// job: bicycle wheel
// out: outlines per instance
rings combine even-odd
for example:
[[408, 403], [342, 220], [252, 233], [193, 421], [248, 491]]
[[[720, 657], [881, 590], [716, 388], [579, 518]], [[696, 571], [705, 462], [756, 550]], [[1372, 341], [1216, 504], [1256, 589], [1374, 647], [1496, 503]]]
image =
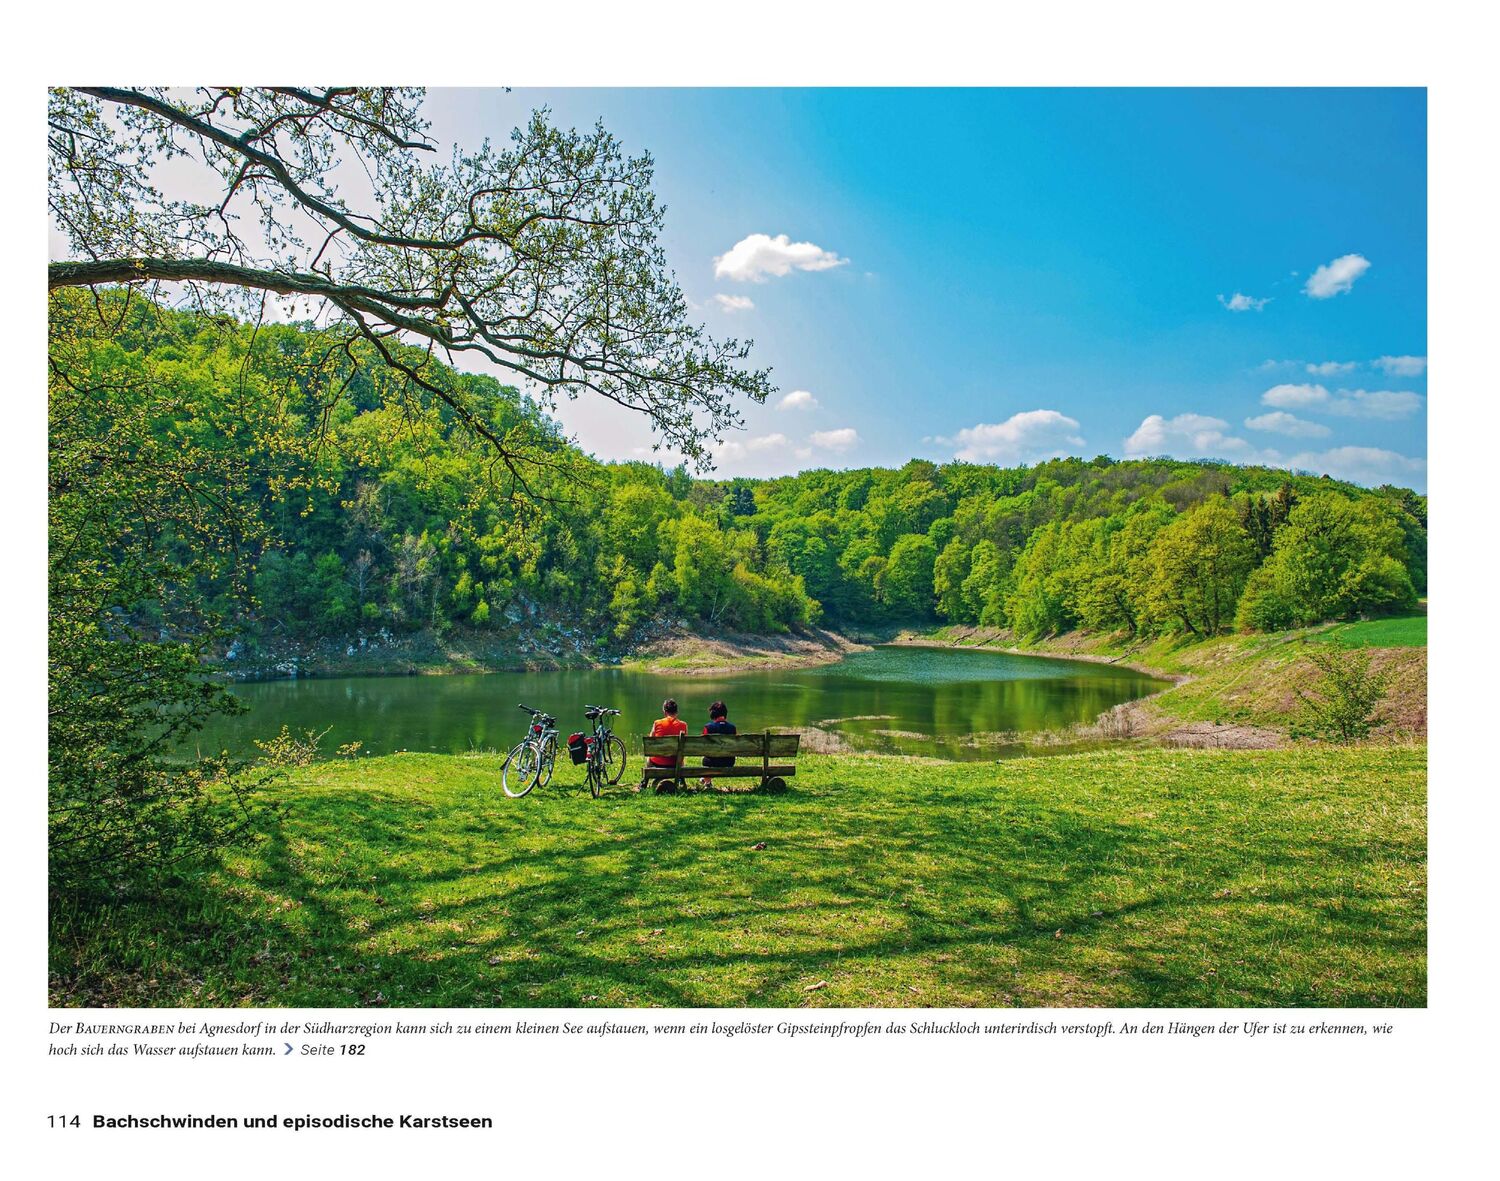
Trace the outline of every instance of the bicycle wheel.
[[605, 743], [603, 751], [604, 769], [607, 776], [607, 782], [612, 786], [618, 784], [625, 769], [627, 754], [625, 743], [618, 735], [610, 734]]
[[511, 750], [502, 769], [502, 787], [506, 795], [512, 798], [521, 798], [528, 794], [537, 784], [540, 767], [540, 755], [536, 746], [529, 740], [524, 740]]
[[599, 757], [589, 759], [586, 776], [589, 788], [593, 797], [597, 798], [600, 796], [605, 777], [603, 764]]
[[553, 775], [557, 753], [557, 742], [555, 736], [549, 735], [542, 745], [538, 773], [538, 786], [548, 786]]

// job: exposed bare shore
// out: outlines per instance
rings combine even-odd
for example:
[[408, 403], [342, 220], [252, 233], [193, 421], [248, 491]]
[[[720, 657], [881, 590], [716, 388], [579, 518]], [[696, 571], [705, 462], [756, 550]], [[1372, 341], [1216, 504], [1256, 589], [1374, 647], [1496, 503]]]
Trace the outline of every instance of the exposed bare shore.
[[255, 680], [372, 675], [431, 675], [608, 667], [621, 664], [640, 670], [690, 676], [705, 676], [756, 668], [789, 669], [833, 663], [852, 652], [866, 650], [869, 646], [822, 628], [804, 627], [783, 635], [766, 636], [735, 633], [705, 635], [684, 624], [671, 624], [620, 652], [610, 652], [579, 624], [527, 621], [479, 631], [451, 629], [441, 637], [430, 630], [400, 634], [385, 632], [364, 636], [267, 645], [253, 655], [239, 653], [245, 645], [236, 644], [220, 669], [235, 680]]
[[1273, 749], [1286, 745], [1289, 737], [1279, 729], [1245, 722], [1185, 721], [1162, 709], [1158, 699], [1193, 681], [1192, 675], [1162, 669], [1118, 655], [1079, 650], [1082, 644], [1098, 641], [1084, 633], [1069, 633], [1025, 649], [1016, 645], [1012, 633], [995, 628], [950, 627], [942, 637], [906, 632], [894, 637], [892, 643], [921, 647], [974, 648], [1025, 656], [1040, 656], [1119, 666], [1169, 683], [1156, 693], [1117, 706], [1099, 716], [1093, 723], [1061, 730], [986, 737], [1001, 738], [1032, 747], [1054, 747], [1137, 740], [1180, 748], [1223, 749]]
[[868, 646], [831, 631], [804, 626], [784, 635], [767, 636], [732, 633], [706, 635], [684, 629], [675, 630], [640, 645], [626, 659], [626, 665], [646, 671], [692, 676], [709, 676], [753, 669], [786, 669], [810, 667], [836, 662], [852, 652], [867, 650]]
[[1045, 642], [1044, 646], [1024, 648], [1015, 645], [1013, 634], [1003, 629], [954, 626], [945, 629], [946, 635], [941, 637], [912, 632], [901, 632], [891, 639], [892, 644], [920, 647], [961, 648], [975, 648], [1016, 655], [1049, 657], [1118, 666], [1176, 684], [1185, 683], [1192, 678], [1186, 674], [1167, 671], [1117, 655], [1096, 653], [1079, 650], [1077, 644], [1083, 642], [1084, 633], [1069, 633]]

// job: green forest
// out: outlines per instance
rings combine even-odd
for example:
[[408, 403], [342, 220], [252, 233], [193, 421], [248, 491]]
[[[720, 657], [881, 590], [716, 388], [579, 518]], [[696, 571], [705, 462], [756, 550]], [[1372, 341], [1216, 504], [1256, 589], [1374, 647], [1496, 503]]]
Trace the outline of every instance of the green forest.
[[[153, 506], [138, 529], [97, 530], [97, 573], [120, 545], [147, 550], [165, 577], [155, 589], [127, 583], [105, 608], [169, 638], [213, 624], [250, 647], [276, 637], [349, 636], [380, 629], [484, 629], [520, 601], [575, 619], [615, 651], [650, 622], [682, 618], [702, 628], [766, 633], [813, 622], [848, 629], [943, 622], [1008, 627], [1026, 639], [1078, 628], [1143, 636], [1279, 629], [1409, 608], [1425, 589], [1426, 499], [1402, 488], [1365, 489], [1309, 474], [1170, 460], [1059, 459], [1016, 469], [914, 459], [898, 469], [814, 470], [775, 480], [708, 480], [645, 463], [600, 463], [578, 452], [534, 402], [491, 378], [441, 369], [499, 436], [527, 449], [529, 471], [516, 475], [444, 405], [415, 399], [394, 374], [307, 325], [251, 324], [179, 311], [118, 293], [95, 300], [68, 292], [54, 305], [52, 354], [71, 359], [53, 402], [54, 520], [106, 521], [82, 505], [107, 495]], [[65, 477], [103, 442], [132, 454], [108, 487]]]

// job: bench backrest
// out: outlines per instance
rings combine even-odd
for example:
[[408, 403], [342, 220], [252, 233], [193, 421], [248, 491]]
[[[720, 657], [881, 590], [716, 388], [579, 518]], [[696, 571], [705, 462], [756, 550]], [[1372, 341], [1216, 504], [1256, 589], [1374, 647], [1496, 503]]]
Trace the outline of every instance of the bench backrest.
[[797, 753], [801, 735], [764, 732], [760, 733], [729, 735], [689, 735], [660, 737], [642, 736], [643, 755], [660, 757], [667, 756], [691, 757], [714, 756], [730, 756], [753, 757], [765, 759], [794, 757]]

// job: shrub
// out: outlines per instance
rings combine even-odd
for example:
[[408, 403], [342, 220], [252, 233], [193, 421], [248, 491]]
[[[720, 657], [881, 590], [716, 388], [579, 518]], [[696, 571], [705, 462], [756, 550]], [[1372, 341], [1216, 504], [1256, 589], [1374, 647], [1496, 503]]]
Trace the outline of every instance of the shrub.
[[321, 741], [331, 727], [320, 732], [308, 730], [295, 735], [291, 733], [288, 726], [283, 725], [278, 735], [266, 741], [257, 739], [253, 742], [263, 753], [260, 761], [267, 766], [280, 768], [309, 766], [317, 760]]
[[1322, 674], [1310, 693], [1301, 689], [1296, 692], [1302, 704], [1302, 716], [1292, 731], [1295, 736], [1346, 742], [1366, 738], [1378, 722], [1378, 706], [1386, 694], [1390, 679], [1388, 671], [1372, 669], [1372, 653], [1367, 650], [1316, 646], [1308, 649], [1308, 659]]

